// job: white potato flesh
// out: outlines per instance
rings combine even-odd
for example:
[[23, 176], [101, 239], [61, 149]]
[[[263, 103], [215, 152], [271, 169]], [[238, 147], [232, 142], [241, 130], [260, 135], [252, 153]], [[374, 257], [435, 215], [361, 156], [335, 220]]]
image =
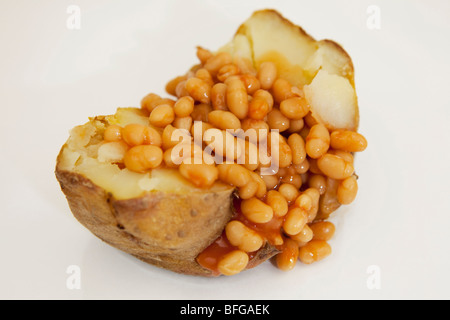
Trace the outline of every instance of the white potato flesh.
[[331, 74], [324, 70], [320, 70], [315, 77], [310, 85], [305, 85], [304, 90], [305, 96], [311, 108], [313, 117], [320, 122], [325, 124], [330, 130], [339, 129], [355, 130], [357, 125], [355, 119], [358, 119], [357, 110], [357, 98], [354, 90], [348, 79], [337, 75]]
[[[336, 129], [342, 129], [357, 130], [359, 121], [359, 114], [353, 77], [353, 65], [349, 56], [337, 43], [327, 40], [316, 41], [300, 28], [284, 18], [273, 10], [263, 10], [253, 14], [251, 18], [244, 22], [231, 42], [218, 51], [226, 51], [233, 55], [243, 54], [245, 58], [251, 59], [256, 69], [263, 61], [272, 61], [277, 65], [280, 77], [287, 79], [294, 85], [300, 87], [311, 84], [309, 91], [309, 99], [313, 115], [317, 121], [322, 122], [331, 130]], [[333, 103], [330, 99], [338, 99]]]

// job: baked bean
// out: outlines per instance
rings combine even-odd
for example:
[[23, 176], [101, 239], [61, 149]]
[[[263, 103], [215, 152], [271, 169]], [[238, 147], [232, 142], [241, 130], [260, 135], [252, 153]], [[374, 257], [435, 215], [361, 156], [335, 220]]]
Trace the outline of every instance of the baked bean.
[[212, 75], [216, 75], [219, 70], [225, 65], [232, 63], [232, 59], [230, 54], [226, 52], [221, 52], [216, 55], [209, 58], [204, 65], [204, 68], [208, 70]]
[[288, 211], [288, 203], [287, 201], [281, 193], [275, 190], [271, 190], [267, 192], [267, 194], [266, 203], [270, 206], [272, 207], [274, 215], [277, 217], [281, 217], [286, 215]]
[[272, 131], [269, 136], [268, 143], [270, 150], [276, 150], [279, 152], [272, 153], [271, 151], [272, 160], [277, 164], [279, 168], [284, 168], [290, 166], [293, 158], [291, 149], [285, 138], [278, 133]]
[[182, 141], [186, 142], [190, 142], [191, 141], [191, 137], [188, 132], [187, 132], [183, 130], [178, 130], [174, 126], [170, 125], [167, 125], [163, 130], [162, 137], [161, 136], [162, 142], [162, 147], [165, 151], [166, 150], [173, 147]]
[[303, 119], [303, 117], [307, 115], [309, 111], [309, 106], [306, 100], [306, 99], [298, 97], [294, 97], [285, 100], [280, 103], [280, 111], [288, 118], [292, 120], [298, 120]]
[[309, 194], [305, 193], [303, 193], [296, 198], [295, 203], [296, 206], [308, 212], [309, 211], [310, 211], [313, 205], [313, 200]]
[[235, 250], [231, 252], [224, 255], [218, 263], [217, 267], [220, 273], [226, 276], [229, 276], [237, 274], [244, 270], [247, 266], [249, 259], [248, 254], [241, 250]]
[[352, 164], [354, 163], [354, 159], [353, 155], [349, 152], [343, 151], [342, 150], [330, 149], [327, 153], [335, 155], [343, 159], [347, 162]]
[[187, 79], [187, 80], [191, 78], [195, 77], [195, 75], [196, 71], [202, 67], [201, 65], [195, 65], [185, 74]]
[[291, 133], [298, 133], [303, 129], [304, 125], [304, 120], [302, 119], [298, 119], [300, 120], [290, 120], [290, 124], [289, 131]]
[[241, 128], [241, 123], [240, 121], [232, 112], [219, 110], [213, 110], [215, 111], [211, 111], [208, 115], [208, 120], [210, 124], [220, 129], [224, 130], [229, 129], [236, 130]]
[[302, 184], [306, 184], [308, 182], [309, 176], [310, 175], [307, 171], [306, 173], [300, 175], [302, 179]]
[[209, 114], [212, 110], [212, 109], [211, 105], [203, 103], [201, 103], [194, 106], [194, 110], [191, 114], [191, 118], [192, 117], [194, 121], [198, 121], [207, 122], [209, 121]]
[[257, 145], [254, 144], [246, 140], [241, 139], [237, 139], [237, 141], [240, 147], [241, 151], [240, 153], [241, 155], [238, 159], [237, 164], [241, 164], [247, 168], [248, 170], [252, 171], [256, 170], [259, 166], [260, 165], [259, 158], [259, 151]]
[[272, 111], [274, 103], [273, 97], [272, 96], [269, 91], [263, 90], [264, 89], [259, 89], [253, 94], [253, 98], [255, 99], [259, 98], [264, 99], [267, 103], [269, 108], [269, 112]]
[[212, 128], [205, 131], [203, 141], [213, 150], [215, 154], [221, 157], [225, 157], [230, 161], [240, 158], [242, 150], [238, 144], [237, 140], [229, 131], [221, 130], [216, 128]]
[[202, 164], [202, 163], [210, 165], [214, 164], [214, 158], [210, 155], [203, 151], [202, 147], [192, 142], [181, 142], [172, 148], [172, 161], [176, 164], [186, 163], [187, 164]]
[[311, 264], [315, 262], [319, 261], [329, 256], [332, 252], [330, 245], [325, 241], [313, 240], [309, 242], [304, 246], [299, 249], [299, 259], [302, 263], [307, 264]]
[[104, 136], [104, 140], [110, 142], [114, 142], [122, 140], [122, 129], [120, 126], [116, 125], [110, 125], [105, 129]]
[[303, 194], [307, 194], [312, 200], [312, 204], [311, 208], [308, 212], [308, 222], [312, 222], [316, 217], [319, 209], [320, 199], [321, 198], [320, 194], [318, 190], [314, 188], [307, 188], [303, 193]]
[[334, 179], [340, 180], [345, 179], [351, 176], [354, 172], [354, 168], [352, 164], [347, 162], [343, 159], [335, 155], [330, 154], [326, 153], [317, 160], [317, 165], [321, 172], [322, 172], [327, 176]]
[[213, 126], [207, 122], [196, 120], [192, 126], [191, 129], [190, 133], [193, 138], [197, 141], [203, 141], [203, 137], [206, 130], [213, 128]]
[[173, 148], [168, 148], [170, 149], [165, 150], [163, 154], [163, 160], [166, 166], [166, 167], [171, 168], [176, 168], [180, 165], [175, 163], [174, 163], [173, 159], [173, 155], [172, 154]]
[[172, 138], [174, 131], [177, 129], [171, 125], [167, 125], [163, 130], [162, 135], [162, 147], [165, 151], [166, 150], [174, 146], [180, 142], [181, 141], [172, 141]]
[[296, 168], [295, 168], [293, 164], [292, 164], [284, 169], [286, 169], [285, 175], [293, 175], [297, 174]]
[[[148, 129], [149, 128], [145, 126], [140, 124], [127, 124], [122, 130], [122, 136], [124, 141], [130, 146], [135, 146], [145, 144], [149, 144], [151, 143], [146, 143], [146, 134]], [[160, 143], [160, 138], [159, 141]]]
[[193, 119], [194, 123], [191, 129], [191, 133], [194, 137], [194, 128], [199, 135], [201, 131], [203, 135], [206, 129], [213, 128], [213, 126], [212, 125], [208, 123], [209, 119], [209, 114], [212, 110], [210, 105], [204, 104], [199, 104], [194, 107], [194, 110], [191, 116]]
[[295, 266], [297, 262], [298, 258], [299, 250], [298, 244], [294, 241], [290, 239], [286, 239], [284, 243], [282, 252], [277, 255], [276, 258], [277, 267], [281, 270], [284, 271], [288, 271], [292, 270]]
[[276, 65], [272, 62], [263, 62], [259, 67], [258, 74], [258, 78], [262, 89], [268, 90], [271, 88], [275, 81], [277, 77], [277, 70]]
[[271, 244], [275, 246], [280, 246], [284, 244], [284, 237], [280, 234], [273, 234], [271, 240]]
[[309, 170], [310, 166], [309, 160], [306, 157], [305, 159], [302, 163], [297, 165], [295, 164], [292, 165], [292, 166], [298, 174], [303, 174], [307, 172]]
[[341, 181], [340, 180], [339, 186], [337, 190], [337, 195], [339, 203], [346, 205], [352, 203], [355, 199], [358, 191], [358, 187], [357, 180], [355, 176], [351, 176], [351, 177], [345, 179]]
[[327, 189], [324, 195], [321, 196], [319, 203], [319, 211], [316, 219], [327, 219], [330, 215], [342, 205], [338, 201], [337, 195], [337, 191], [339, 186], [339, 181], [331, 178], [327, 178]]
[[252, 198], [250, 199], [246, 199], [241, 202], [241, 210], [243, 215], [252, 222], [257, 223], [266, 223], [270, 221], [273, 217], [273, 209], [268, 205], [256, 198]]
[[243, 82], [238, 78], [234, 77], [229, 79], [226, 83], [227, 87], [227, 103], [228, 109], [240, 119], [246, 119], [248, 112], [248, 98], [247, 91]]
[[179, 167], [179, 171], [183, 177], [184, 177], [189, 181], [193, 183], [196, 187], [203, 188], [207, 188], [211, 187], [218, 178], [219, 174], [216, 166], [202, 163], [200, 164], [193, 164], [195, 163], [188, 164], [183, 162]]
[[335, 233], [335, 228], [334, 224], [328, 221], [319, 221], [321, 222], [316, 222], [311, 224], [310, 227], [314, 234], [313, 239], [316, 240], [327, 241], [331, 240]]
[[184, 96], [186, 97], [182, 97], [175, 103], [174, 108], [175, 115], [178, 117], [185, 117], [190, 116], [190, 115], [194, 110], [194, 100], [193, 98], [189, 96]]
[[203, 163], [208, 164], [210, 165], [215, 164], [215, 160], [213, 156], [204, 151], [202, 146], [192, 143], [192, 157], [196, 162], [193, 163], [201, 163], [199, 162], [203, 161]]
[[156, 105], [154, 104], [161, 100], [161, 97], [159, 95], [152, 93], [149, 94], [142, 98], [141, 103], [141, 108], [149, 111], [150, 113]]
[[260, 153], [259, 156], [260, 165], [259, 166], [259, 171], [260, 171], [262, 175], [277, 175], [277, 177], [279, 177], [277, 174], [277, 168], [279, 168], [278, 162], [278, 158], [270, 156], [270, 149], [268, 152], [267, 147], [268, 146], [262, 145], [260, 145], [259, 148]]
[[299, 246], [303, 246], [307, 243], [312, 240], [314, 235], [313, 232], [310, 227], [306, 224], [304, 227], [298, 234], [290, 236], [291, 239], [295, 241], [296, 241]]
[[134, 172], [143, 173], [151, 169], [158, 167], [161, 163], [163, 159], [163, 153], [160, 147], [149, 145], [141, 145], [130, 148], [126, 153], [124, 159], [124, 163], [126, 168]]
[[274, 101], [278, 104], [287, 99], [295, 97], [294, 93], [291, 91], [292, 85], [287, 80], [280, 78], [278, 78], [273, 84], [271, 91], [274, 98]]
[[256, 133], [256, 138], [258, 142], [261, 141], [265, 141], [268, 135], [270, 129], [268, 124], [264, 121], [247, 118], [241, 121], [241, 126], [244, 131], [248, 133], [252, 132], [252, 131]]
[[149, 119], [151, 125], [158, 127], [164, 127], [172, 123], [173, 122], [175, 118], [175, 114], [173, 109], [170, 105], [166, 104], [164, 104], [157, 106], [151, 113]]
[[247, 90], [248, 95], [254, 95], [260, 88], [260, 83], [258, 79], [254, 76], [249, 74], [243, 74], [239, 76], [241, 77], [240, 78]]
[[295, 133], [290, 135], [288, 139], [288, 143], [292, 152], [292, 163], [295, 165], [299, 165], [303, 163], [305, 161], [306, 157], [305, 143], [302, 137], [298, 134], [295, 134]]
[[311, 159], [310, 157], [309, 162], [309, 173], [314, 174], [319, 174], [323, 175], [322, 171], [319, 168], [317, 164], [317, 159]]
[[228, 78], [231, 76], [234, 76], [239, 74], [240, 73], [240, 69], [234, 64], [229, 64], [222, 66], [219, 70], [217, 74], [217, 79], [222, 82], [223, 82]]
[[246, 185], [250, 182], [252, 178], [248, 170], [244, 167], [238, 164], [232, 163], [224, 163], [217, 166], [219, 172], [219, 176], [220, 180], [226, 183], [233, 185], [237, 187], [242, 187]]
[[214, 81], [209, 71], [204, 68], [199, 68], [195, 73], [195, 77], [202, 80], [206, 83], [211, 87], [214, 85]]
[[254, 98], [249, 102], [248, 111], [248, 117], [252, 119], [259, 120], [263, 120], [266, 116], [269, 111], [269, 106], [266, 100], [262, 98]]
[[295, 201], [299, 194], [299, 190], [293, 185], [288, 183], [283, 183], [285, 184], [281, 184], [278, 190], [286, 199], [286, 200], [290, 202]]
[[278, 178], [277, 172], [278, 164], [277, 165], [278, 160], [269, 156], [265, 151], [264, 153], [264, 149], [260, 147], [259, 149], [261, 153], [259, 154], [260, 164], [259, 169], [262, 175], [277, 175]]
[[337, 130], [332, 132], [331, 137], [331, 148], [337, 149], [349, 152], [359, 152], [364, 151], [367, 147], [367, 141], [364, 136], [358, 133], [353, 131], [343, 130]]
[[145, 109], [151, 112], [157, 107], [161, 105], [165, 105], [174, 106], [175, 102], [174, 100], [167, 98], [159, 98], [156, 95], [152, 97], [154, 98], [148, 98], [144, 101]]
[[266, 187], [265, 183], [260, 175], [252, 171], [249, 171], [250, 175], [254, 181], [258, 184], [258, 188], [255, 195], [256, 197], [261, 199], [265, 197], [267, 193]]
[[300, 174], [295, 174], [291, 175], [286, 175], [282, 176], [281, 181], [283, 183], [288, 183], [293, 185], [298, 189], [300, 189], [303, 183], [302, 178]]
[[302, 135], [302, 137], [305, 141], [309, 133], [310, 129], [310, 126], [309, 128], [306, 124], [300, 131], [299, 133], [301, 137]]
[[217, 83], [212, 87], [211, 92], [211, 102], [213, 106], [214, 110], [220, 110], [227, 111], [228, 109], [226, 105], [226, 98], [227, 88], [226, 84], [222, 83]]
[[196, 54], [202, 65], [204, 65], [207, 61], [209, 59], [214, 55], [208, 50], [201, 47], [197, 47], [197, 51]]
[[191, 128], [193, 121], [193, 119], [189, 116], [185, 117], [176, 117], [173, 122], [173, 126], [179, 129], [184, 129], [188, 131], [189, 132]]
[[310, 175], [309, 178], [308, 182], [310, 187], [315, 188], [319, 191], [322, 196], [326, 191], [326, 186], [327, 182], [325, 177], [323, 175], [317, 174], [312, 174], [314, 175]]
[[256, 192], [258, 191], [258, 187], [259, 187], [257, 182], [253, 180], [252, 180], [244, 186], [239, 188], [239, 198], [244, 199], [249, 199], [255, 196]]
[[311, 112], [309, 112], [305, 117], [304, 119], [308, 127], [310, 127], [310, 128], [317, 124], [318, 124], [318, 122], [313, 116]]
[[290, 119], [284, 116], [279, 110], [274, 108], [271, 112], [268, 113], [267, 118], [267, 125], [268, 123], [270, 129], [275, 129], [280, 131], [278, 132], [283, 132], [289, 129], [290, 125]]
[[159, 101], [155, 102], [154, 107], [156, 107], [160, 105], [165, 104], [170, 105], [172, 107], [175, 105], [176, 101], [172, 99], [168, 98], [161, 98]]
[[[188, 162], [187, 159], [190, 161], [192, 156], [191, 142], [182, 142], [175, 145], [175, 146], [168, 149], [166, 151], [170, 150], [172, 152], [169, 154], [164, 153], [163, 156], [165, 163], [167, 163], [170, 165], [174, 164], [173, 165], [177, 167], [182, 163], [184, 162]], [[170, 161], [168, 158], [170, 154]]]
[[187, 91], [186, 86], [187, 78], [186, 80], [180, 81], [176, 87], [175, 92], [177, 97], [180, 98], [185, 96], [189, 96], [189, 92]]
[[288, 167], [279, 168], [278, 172], [277, 173], [278, 176], [281, 177], [292, 175], [296, 173], [294, 168], [292, 166], [288, 166]]
[[[193, 157], [193, 153], [195, 153], [193, 147], [196, 145], [190, 142], [181, 142], [170, 149], [172, 150], [171, 157], [172, 157], [171, 161], [175, 164], [179, 166], [181, 163], [185, 163], [189, 164], [196, 163], [196, 158], [192, 159]], [[198, 152], [196, 155], [198, 156]], [[202, 162], [201, 160], [200, 163]]]
[[162, 145], [162, 138], [160, 133], [159, 132], [159, 131], [152, 127], [146, 127], [144, 134], [144, 144], [147, 144], [156, 146], [161, 147]]
[[275, 189], [278, 185], [280, 181], [279, 177], [276, 175], [264, 175], [260, 177], [263, 179], [263, 180], [266, 186], [266, 189], [269, 190]]
[[291, 90], [293, 93], [295, 95], [302, 98], [305, 98], [305, 95], [303, 89], [297, 86], [293, 86], [291, 89]]
[[289, 235], [295, 235], [301, 232], [305, 225], [307, 224], [308, 220], [308, 216], [306, 211], [300, 208], [296, 207], [292, 207], [288, 212], [286, 215], [283, 225], [283, 230]]
[[179, 83], [188, 79], [187, 78], [186, 76], [178, 76], [167, 83], [165, 87], [166, 92], [173, 96], [177, 96], [176, 91], [176, 89]]
[[237, 247], [241, 250], [245, 252], [254, 252], [260, 249], [264, 243], [263, 238], [257, 233], [243, 224], [242, 222], [235, 220], [229, 222], [225, 228], [225, 233], [228, 240], [233, 246]]
[[194, 77], [187, 80], [185, 85], [186, 89], [189, 94], [194, 100], [205, 104], [209, 104], [210, 102], [211, 86], [206, 82], [198, 78]]
[[316, 159], [320, 157], [325, 154], [328, 150], [330, 145], [330, 136], [327, 128], [322, 124], [318, 124], [313, 126], [310, 130], [308, 135], [306, 139], [306, 152], [311, 158]]

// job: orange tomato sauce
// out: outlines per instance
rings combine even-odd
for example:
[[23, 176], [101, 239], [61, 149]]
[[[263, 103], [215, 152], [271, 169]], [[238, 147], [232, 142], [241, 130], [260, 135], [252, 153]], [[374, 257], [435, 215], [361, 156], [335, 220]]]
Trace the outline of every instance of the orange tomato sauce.
[[[231, 220], [237, 220], [258, 233], [268, 242], [278, 248], [283, 248], [283, 237], [281, 228], [285, 217], [275, 217], [269, 222], [262, 224], [253, 223], [246, 218], [242, 213], [240, 208], [241, 200], [236, 196], [233, 201], [233, 208], [234, 214]], [[232, 245], [227, 239], [224, 231], [214, 242], [198, 255], [197, 262], [203, 267], [212, 271], [213, 275], [220, 275], [217, 266], [221, 258], [226, 254], [239, 248]], [[257, 252], [246, 253], [249, 255], [249, 260], [253, 259], [256, 255]]]

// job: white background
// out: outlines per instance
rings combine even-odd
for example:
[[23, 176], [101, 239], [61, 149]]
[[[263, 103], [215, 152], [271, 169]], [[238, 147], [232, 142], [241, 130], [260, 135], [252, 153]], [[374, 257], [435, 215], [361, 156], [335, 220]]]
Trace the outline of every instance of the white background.
[[[450, 280], [450, 205], [449, 172], [450, 120], [449, 75], [450, 1], [383, 1], [379, 0], [329, 1], [238, 1], [234, 0], [124, 1], [99, 0], [39, 1], [8, 0], [0, 3], [0, 93], [1, 115], [0, 200], [1, 220], [0, 243], [0, 299], [319, 299], [448, 299]], [[118, 106], [137, 106], [142, 96], [150, 92], [163, 93], [164, 84], [196, 63], [195, 46], [200, 45], [215, 50], [230, 39], [240, 24], [256, 9], [274, 8], [318, 39], [328, 38], [339, 42], [351, 56], [354, 62], [361, 117], [360, 130], [369, 140], [369, 148], [358, 156], [356, 165], [360, 186], [359, 196], [353, 204], [340, 209], [333, 217], [338, 232], [331, 242], [334, 252], [330, 258], [311, 266], [298, 265], [293, 271], [286, 273], [278, 270], [268, 262], [253, 270], [231, 277], [208, 279], [179, 275], [147, 265], [103, 243], [92, 235], [73, 218], [53, 173], [57, 154], [72, 127], [86, 122], [89, 116], [113, 113]], [[73, 3], [81, 8], [81, 30], [70, 30], [66, 27], [67, 7]], [[67, 269], [72, 264], [81, 268], [81, 290], [70, 290], [66, 287]], [[381, 15], [381, 30], [372, 30], [367, 27], [369, 5], [379, 6]], [[381, 289], [372, 290], [367, 286], [369, 266], [376, 266], [380, 272]]]

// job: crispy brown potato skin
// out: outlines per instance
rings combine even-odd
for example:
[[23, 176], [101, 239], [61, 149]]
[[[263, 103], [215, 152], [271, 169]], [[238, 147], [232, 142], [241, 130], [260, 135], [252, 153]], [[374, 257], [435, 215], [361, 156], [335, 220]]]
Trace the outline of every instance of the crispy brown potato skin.
[[[173, 194], [161, 192], [150, 193], [138, 198], [123, 200], [117, 200], [110, 194], [85, 177], [77, 173], [59, 169], [58, 160], [55, 173], [72, 212], [76, 219], [96, 236], [112, 246], [130, 254], [147, 263], [182, 274], [210, 277], [214, 276], [210, 270], [204, 268], [197, 263], [196, 258], [202, 251], [218, 238], [233, 215], [232, 206], [233, 189], [219, 192], [211, 192], [187, 194]], [[256, 266], [273, 256], [277, 252], [275, 248], [267, 244], [256, 255], [249, 263], [248, 269]]]

